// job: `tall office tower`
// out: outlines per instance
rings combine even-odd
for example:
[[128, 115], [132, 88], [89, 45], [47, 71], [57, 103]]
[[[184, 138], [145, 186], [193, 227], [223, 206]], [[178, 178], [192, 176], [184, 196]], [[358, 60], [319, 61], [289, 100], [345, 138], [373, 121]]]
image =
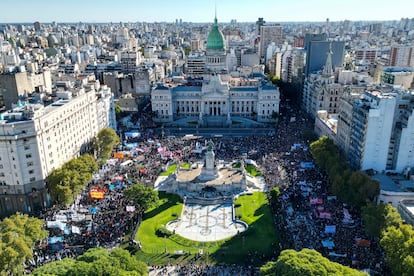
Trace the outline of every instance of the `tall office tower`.
[[33, 24], [35, 31], [40, 31], [41, 30], [41, 26], [40, 22], [37, 21], [33, 23]]
[[326, 54], [331, 46], [332, 54], [332, 65], [334, 69], [343, 65], [344, 56], [345, 42], [343, 41], [327, 41], [327, 37], [326, 34], [306, 34], [305, 37], [306, 62], [305, 69], [305, 78], [311, 73], [321, 70], [324, 65], [326, 61]]
[[14, 108], [0, 114], [0, 216], [6, 216], [18, 211], [25, 212], [38, 211], [49, 205], [50, 201], [46, 191], [45, 180], [51, 171], [60, 168], [63, 164], [84, 152], [88, 145], [100, 130], [106, 127], [116, 128], [113, 98], [111, 91], [103, 86], [98, 93], [92, 88], [87, 93], [84, 88], [75, 93], [64, 91], [55, 93], [59, 99], [46, 106], [42, 104], [28, 104], [21, 102]]
[[391, 66], [406, 67], [414, 67], [414, 46], [410, 45], [405, 45], [407, 46], [392, 46], [390, 52], [390, 61], [389, 65]]
[[261, 16], [256, 22], [256, 35], [260, 35], [260, 31], [261, 27], [262, 26], [264, 25], [266, 21], [265, 22]]
[[264, 59], [266, 55], [266, 51], [269, 45], [273, 42], [274, 42], [276, 46], [281, 43], [282, 35], [282, 28], [279, 24], [275, 24], [273, 25], [264, 25], [260, 27], [260, 41], [259, 56], [263, 59]]

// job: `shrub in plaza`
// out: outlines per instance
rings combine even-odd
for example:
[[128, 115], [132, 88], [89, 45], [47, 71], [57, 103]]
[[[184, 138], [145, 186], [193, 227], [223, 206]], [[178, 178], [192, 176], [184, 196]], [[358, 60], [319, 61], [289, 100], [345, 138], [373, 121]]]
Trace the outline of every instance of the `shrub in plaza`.
[[156, 235], [159, 237], [168, 237], [172, 235], [173, 233], [170, 231], [165, 227], [158, 227], [156, 231]]

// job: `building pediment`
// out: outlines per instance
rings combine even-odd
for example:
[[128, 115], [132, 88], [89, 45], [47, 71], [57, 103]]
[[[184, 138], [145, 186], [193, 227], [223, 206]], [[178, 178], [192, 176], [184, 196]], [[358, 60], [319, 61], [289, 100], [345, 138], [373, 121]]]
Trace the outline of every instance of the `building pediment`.
[[203, 98], [223, 98], [221, 97], [226, 96], [228, 95], [228, 91], [223, 91], [218, 90], [214, 91], [208, 91], [203, 93]]

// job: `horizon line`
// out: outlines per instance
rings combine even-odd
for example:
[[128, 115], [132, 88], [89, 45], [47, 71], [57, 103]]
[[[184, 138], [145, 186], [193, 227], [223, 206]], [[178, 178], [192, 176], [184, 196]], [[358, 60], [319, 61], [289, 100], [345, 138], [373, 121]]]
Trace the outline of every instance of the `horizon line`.
[[[108, 24], [131, 23], [176, 23], [176, 20], [170, 21], [59, 21], [61, 22], [55, 21], [40, 21], [25, 21], [17, 22], [19, 21], [7, 22], [0, 22], [0, 24], [33, 24], [37, 22], [44, 24], [60, 23], [63, 24], [77, 24], [81, 23], [94, 24]], [[343, 22], [343, 21], [358, 22], [382, 22], [399, 21], [402, 19], [414, 19], [414, 17], [410, 18], [406, 18], [396, 19], [385, 19], [387, 20], [376, 19], [366, 20], [368, 19], [354, 20], [347, 19], [339, 20], [329, 20], [330, 23]], [[318, 21], [314, 21], [310, 20], [308, 21], [266, 21], [266, 23], [326, 23], [326, 20]], [[183, 19], [182, 23], [196, 23], [200, 24], [211, 23], [214, 21], [199, 22], [191, 21], [184, 21]], [[237, 21], [237, 19], [231, 19], [236, 21], [236, 23], [256, 23], [256, 21]], [[220, 23], [226, 23], [231, 24], [231, 21], [221, 21], [223, 22], [217, 21]]]

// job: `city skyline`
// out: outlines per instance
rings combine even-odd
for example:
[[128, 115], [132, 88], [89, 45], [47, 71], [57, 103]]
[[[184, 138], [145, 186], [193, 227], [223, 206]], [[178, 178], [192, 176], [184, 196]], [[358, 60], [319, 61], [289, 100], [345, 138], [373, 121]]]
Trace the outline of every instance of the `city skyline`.
[[1, 4], [3, 11], [7, 11], [2, 14], [1, 23], [32, 23], [38, 21], [43, 23], [58, 22], [66, 23], [75, 22], [103, 23], [108, 22], [174, 22], [178, 19], [184, 22], [212, 22], [216, 12], [219, 22], [230, 22], [233, 18], [239, 22], [254, 22], [261, 16], [268, 22], [324, 22], [328, 17], [330, 21], [341, 21], [345, 20], [358, 21], [381, 21], [396, 20], [413, 17], [411, 12], [414, 8], [414, 3], [404, 0], [393, 0], [391, 9], [388, 1], [375, 1], [371, 0], [365, 1], [350, 0], [345, 2], [335, 2], [328, 0], [315, 0], [311, 1], [297, 0], [283, 1], [262, 0], [258, 1], [246, 0], [224, 0], [220, 1], [202, 0], [195, 1], [187, 0], [166, 1], [168, 0], [140, 1], [126, 0], [119, 2], [104, 0], [98, 2], [89, 0], [54, 1], [42, 0], [33, 1], [29, 0], [6, 1]]

